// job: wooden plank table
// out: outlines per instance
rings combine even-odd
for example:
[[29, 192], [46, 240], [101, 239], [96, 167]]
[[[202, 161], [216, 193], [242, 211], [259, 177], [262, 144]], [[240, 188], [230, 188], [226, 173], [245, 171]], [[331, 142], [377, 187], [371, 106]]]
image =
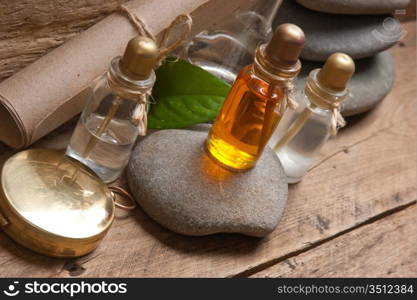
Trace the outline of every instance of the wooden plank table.
[[415, 21], [404, 24], [408, 34], [402, 42], [391, 50], [396, 60], [397, 79], [394, 89], [382, 103], [369, 113], [348, 119], [349, 126], [341, 131], [338, 137], [326, 145], [319, 160], [301, 183], [290, 187], [288, 206], [281, 222], [275, 231], [266, 238], [261, 239], [229, 234], [221, 234], [203, 237], [187, 237], [176, 234], [165, 229], [146, 216], [140, 209], [128, 214], [119, 212], [112, 228], [97, 250], [87, 256], [76, 259], [54, 259], [36, 254], [14, 243], [4, 233], [0, 233], [0, 270], [3, 277], [35, 276], [46, 277], [89, 277], [93, 276], [108, 277], [278, 277], [294, 276], [307, 277], [367, 276], [396, 277], [417, 276], [417, 250], [416, 201], [417, 197], [416, 146], [416, 54]]

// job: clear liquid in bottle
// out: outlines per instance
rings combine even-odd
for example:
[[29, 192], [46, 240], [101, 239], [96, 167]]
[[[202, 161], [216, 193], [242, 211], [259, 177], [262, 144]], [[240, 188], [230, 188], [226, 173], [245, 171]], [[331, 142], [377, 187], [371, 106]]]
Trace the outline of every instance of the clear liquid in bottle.
[[320, 150], [329, 137], [329, 130], [330, 126], [331, 112], [318, 108], [312, 108], [307, 98], [303, 92], [299, 97], [304, 100], [300, 101], [297, 110], [293, 111], [287, 111], [284, 115], [277, 129], [271, 138], [270, 143], [271, 149], [276, 146], [290, 127], [298, 118], [302, 114], [305, 109], [309, 110], [309, 116], [298, 133], [284, 146], [276, 152], [287, 176], [288, 183], [295, 183], [300, 181], [305, 174], [311, 167], [315, 161]]
[[[94, 113], [85, 118], [81, 117], [79, 120], [66, 152], [67, 155], [81, 162], [93, 171], [105, 182], [112, 182], [118, 178], [129, 160], [130, 153], [138, 134], [137, 128], [128, 120], [119, 119], [115, 118], [111, 120], [106, 129], [99, 137], [97, 132], [104, 119], [103, 116]], [[86, 155], [84, 154], [91, 140], [96, 140], [94, 146], [90, 149]]]
[[343, 127], [345, 123], [340, 113], [340, 105], [346, 98], [348, 94], [347, 84], [355, 71], [355, 65], [353, 59], [349, 56], [343, 53], [334, 53], [327, 60], [322, 69], [316, 69], [310, 72], [304, 89], [297, 95], [298, 107], [295, 111], [287, 111], [284, 115], [280, 124], [270, 140], [270, 144], [277, 154], [282, 164], [289, 183], [299, 182], [312, 166], [323, 145], [331, 135], [336, 135], [338, 127]]
[[[115, 57], [111, 62], [107, 73], [98, 80], [82, 113], [66, 151], [67, 156], [71, 157], [89, 168], [106, 183], [115, 181], [121, 174], [128, 163], [133, 146], [139, 134], [146, 135], [146, 111], [148, 98], [156, 79], [153, 69], [159, 57], [159, 49], [152, 39], [141, 36], [137, 36], [129, 41], [122, 57]], [[75, 179], [78, 173], [74, 171], [71, 180]]]

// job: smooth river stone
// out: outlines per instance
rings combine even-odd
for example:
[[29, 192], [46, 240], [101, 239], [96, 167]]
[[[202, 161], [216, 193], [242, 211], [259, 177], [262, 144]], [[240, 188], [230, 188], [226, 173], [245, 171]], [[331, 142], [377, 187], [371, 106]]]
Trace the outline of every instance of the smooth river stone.
[[[356, 65], [356, 71], [349, 84], [349, 95], [342, 107], [342, 114], [345, 116], [352, 116], [370, 110], [385, 98], [392, 88], [395, 80], [395, 66], [394, 61], [391, 55], [387, 50], [373, 57], [355, 61]], [[321, 68], [323, 64], [304, 61], [302, 63], [303, 67], [296, 82], [296, 88], [299, 92], [304, 88], [307, 77], [312, 69]]]
[[292, 23], [296, 24], [302, 28], [306, 35], [306, 44], [301, 56], [304, 59], [312, 61], [325, 61], [329, 56], [335, 52], [343, 52], [355, 59], [359, 59], [372, 56], [389, 48], [396, 44], [402, 37], [404, 33], [399, 22], [389, 16], [379, 15], [354, 16], [348, 15], [334, 15], [317, 12], [307, 9], [293, 1], [284, 1], [274, 21], [275, 26], [284, 23]]
[[398, 9], [405, 9], [409, 4], [411, 0], [297, 0], [298, 3], [310, 9], [326, 13], [343, 14], [388, 14], [393, 12]]
[[208, 157], [204, 150], [204, 142], [207, 136], [208, 125], [200, 125], [197, 130], [162, 130], [152, 134], [140, 142], [134, 150], [128, 168], [128, 182], [132, 193], [143, 210], [158, 223], [175, 232], [186, 235], [199, 236], [217, 233], [238, 233], [258, 237], [265, 236], [274, 230], [281, 218], [287, 200], [288, 188], [282, 167], [275, 153], [270, 149], [266, 148], [256, 167], [247, 172], [233, 173], [219, 166]]

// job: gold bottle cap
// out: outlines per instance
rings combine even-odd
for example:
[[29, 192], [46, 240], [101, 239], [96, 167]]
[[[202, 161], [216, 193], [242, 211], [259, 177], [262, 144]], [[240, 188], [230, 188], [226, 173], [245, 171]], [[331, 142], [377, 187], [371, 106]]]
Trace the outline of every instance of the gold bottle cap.
[[302, 29], [296, 25], [287, 23], [278, 26], [271, 40], [267, 45], [265, 49], [265, 54], [268, 61], [273, 65], [277, 67], [291, 67], [295, 65], [298, 61], [299, 56], [301, 53], [305, 43], [305, 35]]
[[324, 87], [331, 90], [337, 91], [341, 91], [345, 90], [348, 83], [350, 79], [353, 75], [355, 71], [355, 64], [353, 60], [349, 55], [342, 53], [334, 53], [326, 60], [325, 64], [322, 69], [318, 72], [317, 78], [320, 84]]
[[130, 40], [128, 43], [123, 56], [120, 61], [120, 68], [123, 73], [127, 76], [135, 80], [142, 80], [147, 79], [150, 75], [157, 61], [159, 55], [159, 51], [158, 47], [155, 42], [151, 39], [143, 36], [139, 36]]

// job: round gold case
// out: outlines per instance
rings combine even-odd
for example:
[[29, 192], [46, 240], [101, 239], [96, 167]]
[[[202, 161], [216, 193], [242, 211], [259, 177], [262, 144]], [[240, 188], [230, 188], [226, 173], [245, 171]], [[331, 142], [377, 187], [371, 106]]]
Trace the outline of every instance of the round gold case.
[[60, 152], [45, 150], [28, 150], [16, 154], [8, 159], [4, 165], [1, 172], [0, 217], [0, 225], [9, 236], [20, 244], [40, 253], [56, 257], [75, 257], [83, 255], [95, 249], [100, 241], [106, 234], [114, 218], [114, 206], [111, 191], [96, 175], [79, 163], [67, 157]]

